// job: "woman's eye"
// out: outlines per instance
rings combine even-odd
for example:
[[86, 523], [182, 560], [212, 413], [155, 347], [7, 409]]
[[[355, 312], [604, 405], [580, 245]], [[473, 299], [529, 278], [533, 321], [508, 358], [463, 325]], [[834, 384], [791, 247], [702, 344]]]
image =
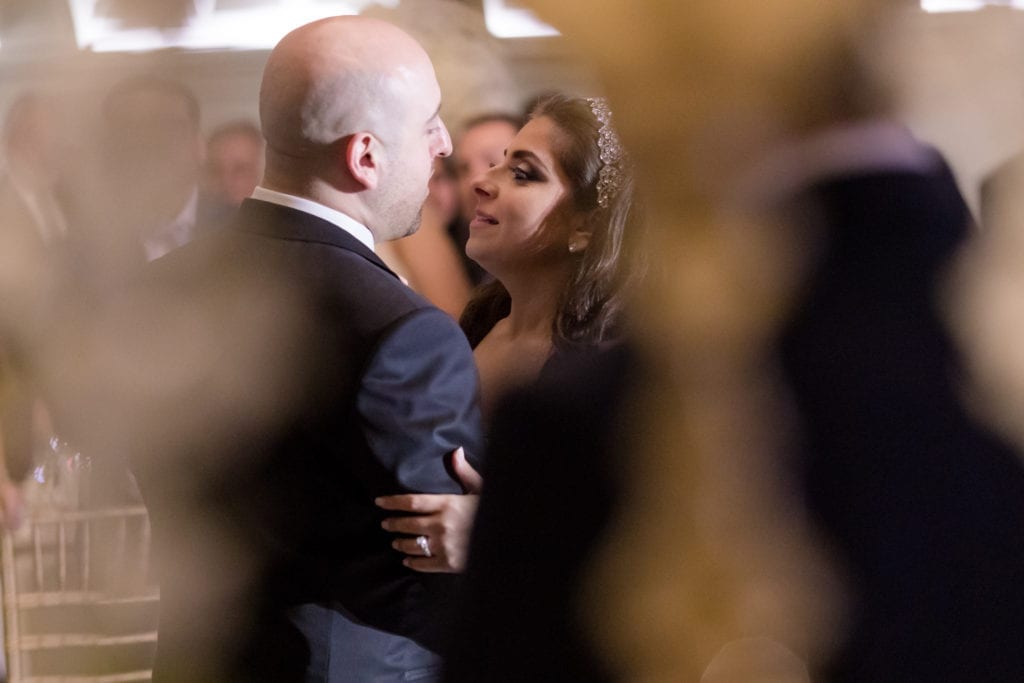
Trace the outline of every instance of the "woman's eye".
[[524, 170], [520, 168], [515, 167], [511, 167], [511, 171], [514, 179], [518, 181], [524, 181], [529, 180], [529, 174]]

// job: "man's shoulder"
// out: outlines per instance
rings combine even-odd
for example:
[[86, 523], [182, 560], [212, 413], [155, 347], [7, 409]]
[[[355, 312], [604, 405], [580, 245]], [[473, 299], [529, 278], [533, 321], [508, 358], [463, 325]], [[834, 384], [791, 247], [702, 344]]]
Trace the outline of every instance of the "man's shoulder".
[[[389, 330], [415, 315], [445, 326], [456, 326], [453, 320], [408, 286], [371, 251], [339, 228], [333, 227], [325, 239], [302, 232], [262, 246], [278, 253], [273, 259], [277, 272], [285, 273], [285, 277], [306, 287], [322, 312], [362, 334], [373, 335]], [[256, 238], [265, 241], [264, 235]]]

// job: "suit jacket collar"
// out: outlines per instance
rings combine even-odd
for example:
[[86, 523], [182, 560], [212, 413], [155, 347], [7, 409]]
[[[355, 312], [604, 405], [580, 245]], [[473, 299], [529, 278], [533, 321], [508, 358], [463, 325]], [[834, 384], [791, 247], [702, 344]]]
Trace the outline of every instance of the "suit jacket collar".
[[234, 223], [235, 229], [278, 239], [325, 244], [353, 252], [399, 279], [397, 275], [370, 249], [357, 239], [342, 229], [328, 221], [299, 210], [256, 199], [249, 198], [244, 200], [236, 215]]

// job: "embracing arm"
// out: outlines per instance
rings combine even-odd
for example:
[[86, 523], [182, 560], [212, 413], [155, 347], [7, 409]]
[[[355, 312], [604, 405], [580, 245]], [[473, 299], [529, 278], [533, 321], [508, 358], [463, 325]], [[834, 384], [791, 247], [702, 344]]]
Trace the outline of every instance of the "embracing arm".
[[363, 376], [357, 406], [364, 428], [365, 437], [376, 462], [386, 473], [389, 481], [381, 484], [375, 495], [411, 493], [460, 493], [463, 488], [446, 465], [446, 456], [462, 445], [471, 461], [482, 451], [482, 431], [477, 397], [478, 379], [471, 351], [462, 332], [451, 318], [434, 307], [417, 311], [396, 324], [378, 348]]
[[440, 494], [410, 494], [380, 497], [375, 502], [383, 509], [414, 514], [385, 519], [381, 526], [392, 533], [426, 537], [426, 547], [430, 552], [429, 556], [414, 538], [398, 537], [391, 546], [408, 556], [402, 561], [406, 566], [421, 572], [460, 572], [465, 568], [470, 537], [483, 479], [466, 459], [463, 449], [459, 448], [452, 455], [452, 466], [465, 490], [466, 495]]

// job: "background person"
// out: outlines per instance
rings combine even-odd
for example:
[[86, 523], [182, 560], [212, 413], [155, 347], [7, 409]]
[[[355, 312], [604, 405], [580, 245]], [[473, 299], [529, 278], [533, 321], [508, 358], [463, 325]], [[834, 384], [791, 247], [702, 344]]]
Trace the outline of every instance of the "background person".
[[523, 117], [499, 112], [491, 112], [474, 117], [465, 123], [459, 136], [455, 140], [451, 159], [458, 190], [459, 220], [450, 225], [449, 233], [463, 257], [464, 266], [473, 285], [479, 285], [488, 279], [487, 273], [477, 262], [465, 255], [465, 246], [469, 236], [469, 224], [475, 216], [476, 194], [472, 183], [480, 175], [503, 160], [505, 148], [525, 122]]
[[262, 177], [264, 164], [264, 140], [258, 126], [247, 120], [234, 120], [218, 126], [207, 138], [202, 187], [206, 195], [226, 205], [237, 207], [250, 195]]

